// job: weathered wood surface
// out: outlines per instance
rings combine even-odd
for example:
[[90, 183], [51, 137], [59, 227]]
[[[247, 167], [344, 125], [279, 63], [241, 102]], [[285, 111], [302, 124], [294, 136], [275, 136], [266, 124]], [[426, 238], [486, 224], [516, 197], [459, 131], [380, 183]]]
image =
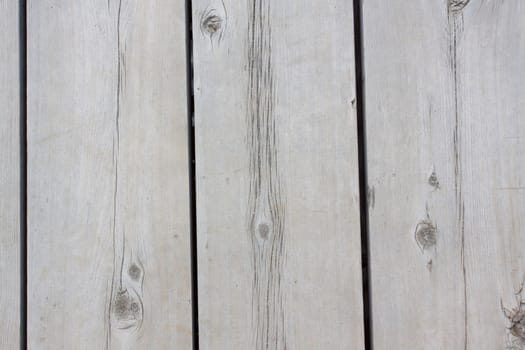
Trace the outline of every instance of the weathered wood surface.
[[38, 1], [30, 0], [28, 12], [28, 266], [28, 346], [32, 349], [191, 349], [191, 326], [188, 171], [185, 39], [185, 10], [183, 1], [135, 0]]
[[0, 6], [0, 104], [1, 108], [0, 117], [0, 200], [0, 312], [2, 316], [0, 320], [0, 349], [17, 349], [20, 342], [20, 199], [20, 140], [19, 136], [20, 114], [20, 102], [19, 95], [20, 91], [19, 34], [19, 4], [15, 1], [1, 1]]
[[195, 0], [193, 4], [195, 120], [196, 149], [199, 313], [200, 347], [206, 349], [363, 349], [363, 341], [359, 209], [352, 8], [352, 2], [340, 0], [311, 2], [306, 6], [297, 1], [253, 0], [247, 1]]
[[[524, 104], [523, 91], [525, 51], [525, 8], [521, 1], [392, 1], [368, 0], [363, 2], [366, 112], [369, 195], [373, 342], [375, 349], [522, 349], [523, 326], [511, 325], [523, 316], [514, 294], [518, 291], [525, 274], [525, 236], [521, 221], [525, 213], [524, 190], [525, 145], [522, 141]], [[500, 302], [508, 309], [506, 316]]]

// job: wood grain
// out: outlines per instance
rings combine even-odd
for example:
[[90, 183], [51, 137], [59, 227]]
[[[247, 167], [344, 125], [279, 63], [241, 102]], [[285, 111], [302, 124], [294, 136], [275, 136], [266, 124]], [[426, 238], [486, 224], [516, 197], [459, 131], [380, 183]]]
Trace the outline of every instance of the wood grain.
[[252, 306], [253, 310], [256, 349], [286, 349], [286, 335], [284, 327], [284, 315], [281, 286], [284, 253], [285, 233], [285, 206], [283, 201], [278, 160], [278, 143], [276, 129], [276, 116], [273, 109], [277, 98], [274, 94], [274, 82], [272, 62], [272, 45], [270, 8], [271, 2], [267, 0], [254, 0], [249, 9], [248, 36], [248, 73], [247, 122], [248, 133], [247, 140], [249, 156], [249, 173], [250, 181], [248, 211], [249, 223], [248, 232], [252, 242], [253, 268]]
[[28, 153], [29, 179], [28, 226], [29, 283], [28, 347], [33, 348], [66, 349], [190, 349], [192, 340], [190, 267], [185, 30], [184, 2], [129, 0], [29, 2], [28, 16]]
[[200, 347], [206, 349], [363, 349], [357, 147], [353, 42], [352, 4], [345, 1], [314, 2], [305, 8], [296, 1], [251, 0], [243, 3], [223, 0], [193, 1], [195, 119], [196, 147], [199, 318]]
[[524, 153], [521, 141], [522, 117], [525, 107], [518, 91], [522, 90], [525, 73], [521, 63], [525, 57], [524, 26], [522, 19], [525, 9], [519, 1], [498, 1], [454, 0], [431, 2], [385, 2], [373, 0], [363, 2], [367, 150], [370, 193], [374, 193], [374, 201], [370, 203], [370, 242], [373, 336], [374, 349], [524, 349], [520, 329], [515, 322], [521, 320], [521, 308], [514, 294], [519, 291], [525, 272], [523, 255], [518, 249], [523, 246], [523, 230], [520, 223], [525, 209], [522, 190]]
[[19, 347], [20, 341], [20, 180], [20, 86], [19, 7], [18, 2], [10, 1], [1, 1], [0, 6], [0, 105], [1, 109], [0, 120], [0, 161], [2, 165], [0, 169], [0, 311], [2, 316], [0, 320], [0, 349], [15, 349]]

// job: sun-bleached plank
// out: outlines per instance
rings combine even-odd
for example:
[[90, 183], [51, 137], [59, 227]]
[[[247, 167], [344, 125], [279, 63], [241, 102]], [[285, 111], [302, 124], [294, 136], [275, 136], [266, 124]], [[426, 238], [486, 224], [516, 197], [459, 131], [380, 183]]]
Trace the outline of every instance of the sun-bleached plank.
[[0, 6], [0, 149], [0, 222], [0, 310], [2, 316], [0, 320], [0, 349], [15, 349], [19, 347], [20, 341], [20, 284], [21, 280], [20, 261], [20, 164], [20, 87], [19, 4], [15, 1], [1, 1]]
[[28, 348], [66, 349], [190, 349], [192, 336], [191, 322], [188, 161], [184, 1], [137, 0], [31, 1], [28, 10], [28, 293]]
[[211, 0], [193, 0], [194, 66], [198, 266], [200, 347], [207, 349], [363, 349], [363, 343], [358, 174], [354, 68], [352, 2], [339, 0], [310, 2], [306, 7], [301, 1], [251, 0], [247, 2]]
[[[525, 7], [521, 1], [390, 1], [368, 0], [363, 2], [363, 21], [368, 170], [370, 191], [370, 249], [373, 339], [374, 349], [523, 349], [524, 345], [519, 329], [512, 330], [512, 308], [519, 307], [514, 296], [524, 278], [525, 260], [521, 251], [525, 243], [521, 218], [525, 213], [523, 197], [525, 149], [522, 141], [524, 102], [522, 94], [525, 71], [522, 63], [525, 58], [524, 21]], [[509, 310], [505, 316], [500, 303]]]

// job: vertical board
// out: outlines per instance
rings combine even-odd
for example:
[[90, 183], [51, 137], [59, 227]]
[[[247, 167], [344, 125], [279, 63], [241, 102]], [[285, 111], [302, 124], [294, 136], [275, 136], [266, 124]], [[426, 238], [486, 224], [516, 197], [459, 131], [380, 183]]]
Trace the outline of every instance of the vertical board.
[[184, 1], [142, 0], [126, 0], [46, 1], [30, 0], [28, 12], [28, 308], [28, 346], [36, 349], [191, 349], [191, 325], [190, 268], [185, 30]]
[[365, 79], [369, 197], [373, 341], [374, 349], [524, 349], [525, 332], [521, 323], [525, 310], [519, 292], [525, 273], [525, 258], [522, 252], [525, 237], [521, 219], [525, 215], [524, 188], [525, 146], [522, 133], [525, 104], [522, 94], [525, 77], [524, 4], [518, 0], [501, 1], [491, 0], [392, 1], [368, 0], [363, 2]]
[[2, 316], [0, 320], [0, 349], [14, 349], [19, 347], [20, 327], [20, 195], [20, 129], [20, 103], [19, 22], [19, 4], [15, 1], [1, 1], [0, 6], [0, 151], [0, 223], [0, 312]]
[[199, 325], [200, 347], [207, 349], [363, 349], [363, 341], [357, 143], [355, 97], [352, 2], [341, 0], [315, 1], [306, 6], [299, 1], [253, 0], [239, 2], [231, 0], [195, 0], [193, 4], [195, 121], [196, 147]]

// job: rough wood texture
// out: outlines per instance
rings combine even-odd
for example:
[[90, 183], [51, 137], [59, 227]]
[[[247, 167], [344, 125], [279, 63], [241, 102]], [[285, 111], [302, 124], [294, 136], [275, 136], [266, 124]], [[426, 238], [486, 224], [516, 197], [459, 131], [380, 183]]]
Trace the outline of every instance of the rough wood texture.
[[[394, 1], [366, 0], [363, 4], [368, 166], [370, 199], [370, 234], [373, 335], [374, 349], [522, 349], [523, 327], [516, 324], [524, 315], [514, 296], [519, 289], [525, 273], [525, 259], [521, 251], [525, 241], [521, 218], [525, 213], [523, 197], [525, 151], [521, 136], [525, 105], [523, 97], [525, 43], [523, 39], [525, 8], [521, 1]], [[507, 311], [502, 311], [501, 300]]]
[[363, 340], [355, 97], [352, 2], [338, 0], [309, 3], [308, 7], [297, 1], [251, 0], [243, 2], [214, 0], [193, 0], [194, 37], [198, 260], [200, 346], [204, 349], [363, 349]]
[[20, 191], [20, 150], [19, 127], [20, 123], [19, 74], [19, 14], [18, 1], [1, 1], [0, 6], [0, 131], [0, 277], [0, 312], [2, 316], [0, 320], [0, 349], [15, 349], [19, 347], [20, 327], [20, 203], [19, 197]]
[[29, 4], [28, 31], [28, 142], [29, 190], [28, 239], [29, 296], [28, 348], [65, 349], [191, 349], [190, 267], [185, 36], [184, 1], [138, 0], [37, 1], [31, 0]]

